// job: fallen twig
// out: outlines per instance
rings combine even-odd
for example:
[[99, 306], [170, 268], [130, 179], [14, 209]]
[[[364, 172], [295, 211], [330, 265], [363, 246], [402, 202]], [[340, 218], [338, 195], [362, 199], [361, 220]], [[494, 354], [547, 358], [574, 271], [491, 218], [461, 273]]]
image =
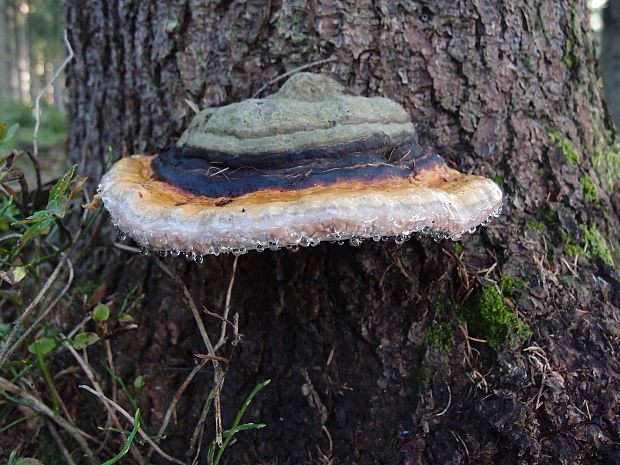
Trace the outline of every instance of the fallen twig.
[[58, 432], [54, 426], [51, 422], [47, 422], [47, 426], [50, 432], [58, 447], [62, 453], [68, 465], [76, 465], [68, 450], [64, 444]]
[[194, 460], [192, 460], [192, 464], [196, 461], [199, 454], [200, 448], [200, 444], [198, 440], [201, 437], [204, 430], [204, 425], [209, 411], [215, 395], [215, 391], [216, 390], [212, 389], [207, 398], [204, 405], [199, 418], [193, 432], [190, 440], [190, 444], [186, 455], [189, 460], [196, 449], [196, 455]]
[[[171, 270], [160, 260], [156, 257], [153, 256], [153, 259], [158, 266], [170, 277], [174, 280], [181, 289], [189, 305], [203, 340], [208, 351], [209, 355], [216, 356], [214, 347], [208, 335], [197, 306], [188, 288], [178, 275]], [[217, 366], [217, 361], [214, 359], [214, 366]]]
[[[211, 360], [214, 368], [214, 376], [213, 385], [192, 436], [188, 453], [189, 458], [196, 447], [200, 448], [200, 444], [196, 444], [204, 429], [204, 423], [212, 402], [214, 402], [216, 443], [221, 446], [223, 441], [222, 434], [222, 427], [220, 395], [224, 382], [229, 360], [216, 354], [217, 350], [226, 342], [226, 326], [229, 322], [228, 317], [238, 258], [234, 257], [233, 268], [228, 288], [224, 313], [220, 318], [222, 323], [220, 339], [214, 347], [208, 335], [197, 306], [188, 288], [178, 275], [171, 270], [157, 257], [152, 257], [155, 262], [168, 276], [174, 280], [181, 289], [189, 305], [208, 352], [207, 355], [197, 355], [205, 360]], [[235, 346], [238, 341], [238, 316], [234, 315], [233, 332]]]
[[269, 81], [256, 92], [252, 96], [251, 98], [255, 98], [261, 94], [265, 90], [272, 85], [296, 73], [304, 70], [313, 67], [319, 66], [327, 63], [336, 61], [338, 57], [332, 56], [333, 57], [312, 62], [306, 64], [290, 70], [284, 73]]
[[158, 431], [157, 436], [163, 436], [170, 420], [172, 414], [180, 398], [193, 379], [200, 371], [209, 360], [201, 360], [194, 368], [187, 377], [181, 385], [174, 395], [172, 399], [165, 414], [164, 419]]
[[[219, 396], [224, 380], [225, 374], [215, 353], [215, 349], [212, 344], [200, 315], [198, 308], [188, 288], [178, 275], [168, 268], [162, 261], [155, 257], [153, 257], [157, 265], [170, 277], [176, 282], [181, 289], [188, 303], [208, 351], [211, 360], [214, 368], [214, 378], [213, 385], [209, 397], [213, 396], [216, 406], [215, 419], [217, 444], [222, 444], [221, 413], [219, 408]], [[199, 429], [198, 424], [195, 430]]]
[[214, 350], [218, 350], [226, 341], [226, 324], [228, 316], [230, 310], [232, 291], [234, 284], [237, 266], [239, 256], [235, 256], [233, 263], [233, 267], [232, 272], [227, 291], [225, 306], [224, 312], [222, 316], [223, 323], [222, 324], [219, 341], [215, 344]]
[[447, 388], [449, 398], [447, 404], [443, 410], [435, 416], [441, 416], [445, 414], [447, 412], [451, 405], [452, 397], [450, 387], [448, 383], [447, 382], [445, 383]]
[[[101, 393], [87, 385], [80, 385], [79, 387], [91, 393], [103, 401], [104, 405], [108, 405], [112, 407], [120, 413], [134, 426], [134, 418], [129, 413], [116, 403]], [[143, 439], [162, 457], [171, 462], [181, 465], [185, 465], [185, 463], [174, 457], [164, 452], [144, 431], [141, 427], [138, 428], [138, 432]]]

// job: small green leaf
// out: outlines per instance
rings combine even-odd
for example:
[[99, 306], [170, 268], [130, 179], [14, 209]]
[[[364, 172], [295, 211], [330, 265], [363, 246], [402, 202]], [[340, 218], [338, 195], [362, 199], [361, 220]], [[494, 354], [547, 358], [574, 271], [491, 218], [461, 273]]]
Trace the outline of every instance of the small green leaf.
[[125, 314], [118, 317], [118, 321], [122, 323], [127, 323], [133, 321], [133, 318], [131, 314]]
[[35, 223], [44, 219], [47, 219], [51, 217], [51, 213], [47, 210], [41, 210], [34, 213], [28, 217], [26, 219], [12, 222], [12, 225], [23, 224]]
[[48, 214], [55, 214], [58, 216], [64, 216], [64, 203], [61, 203], [61, 201], [57, 199], [49, 200], [46, 211]]
[[65, 175], [57, 181], [53, 188], [50, 190], [49, 201], [50, 202], [57, 200], [67, 192], [71, 185], [72, 179], [76, 171], [77, 165], [73, 165]]
[[0, 121], [0, 144], [12, 138], [17, 130], [19, 129], [19, 124], [14, 124], [9, 127], [7, 123]]
[[3, 142], [4, 142], [11, 139], [20, 127], [19, 124], [12, 124], [14, 125], [10, 126], [7, 133], [2, 141]]
[[137, 409], [134, 418], [134, 423], [133, 428], [120, 452], [114, 457], [104, 462], [102, 465], [112, 465], [117, 462], [125, 455], [126, 455], [140, 428], [141, 423], [140, 420], [140, 411], [141, 410]]
[[22, 247], [30, 241], [36, 237], [40, 235], [47, 234], [49, 228], [53, 225], [55, 221], [55, 217], [51, 217], [43, 220], [30, 226], [18, 241], [18, 246]]
[[240, 431], [248, 430], [253, 429], [261, 429], [263, 428], [267, 425], [263, 423], [245, 423], [247, 424], [240, 425], [225, 431], [222, 433], [223, 437], [233, 436], [235, 434]]
[[43, 337], [33, 343], [28, 346], [28, 351], [31, 353], [36, 355], [38, 351], [42, 356], [46, 356], [54, 350], [56, 346], [56, 342], [53, 338]]
[[24, 267], [16, 267], [13, 271], [13, 278], [15, 283], [20, 282], [26, 275], [26, 271]]
[[105, 322], [109, 319], [110, 313], [109, 307], [104, 304], [100, 303], [96, 305], [96, 306], [93, 310], [93, 319], [98, 322]]
[[73, 347], [77, 349], [81, 349], [91, 345], [99, 341], [100, 340], [99, 336], [95, 333], [91, 332], [83, 332], [76, 334], [71, 342]]
[[141, 375], [137, 377], [136, 377], [134, 381], [134, 387], [137, 389], [141, 389], [145, 386], [146, 382], [146, 377], [145, 375]]

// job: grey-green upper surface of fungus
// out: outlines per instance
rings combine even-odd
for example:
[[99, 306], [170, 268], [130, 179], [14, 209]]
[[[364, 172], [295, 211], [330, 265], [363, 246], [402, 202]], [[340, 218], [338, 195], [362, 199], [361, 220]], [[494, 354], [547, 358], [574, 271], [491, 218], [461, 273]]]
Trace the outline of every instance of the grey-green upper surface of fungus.
[[273, 95], [260, 99], [250, 99], [215, 109], [211, 108], [201, 111], [194, 119], [176, 145], [217, 150], [223, 152], [245, 154], [286, 151], [340, 144], [378, 133], [386, 134], [396, 142], [406, 134], [416, 133], [408, 113], [397, 102], [381, 97], [364, 98], [351, 94], [340, 84], [327, 76], [308, 73], [299, 73], [294, 75]]

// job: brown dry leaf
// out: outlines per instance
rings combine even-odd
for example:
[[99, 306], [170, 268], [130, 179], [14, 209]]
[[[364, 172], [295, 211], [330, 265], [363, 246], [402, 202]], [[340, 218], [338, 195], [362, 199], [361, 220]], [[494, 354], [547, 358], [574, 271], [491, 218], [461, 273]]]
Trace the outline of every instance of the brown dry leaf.
[[76, 198], [80, 191], [81, 191], [84, 184], [88, 179], [88, 177], [77, 177], [76, 182], [69, 195], [69, 199], [71, 199]]
[[102, 283], [88, 298], [85, 305], [85, 308], [88, 309], [95, 306], [96, 304], [100, 303], [105, 294], [107, 290], [107, 283]]
[[82, 208], [89, 210], [94, 211], [98, 210], [101, 204], [101, 200], [100, 198], [95, 196], [91, 202], [86, 204], [82, 204]]

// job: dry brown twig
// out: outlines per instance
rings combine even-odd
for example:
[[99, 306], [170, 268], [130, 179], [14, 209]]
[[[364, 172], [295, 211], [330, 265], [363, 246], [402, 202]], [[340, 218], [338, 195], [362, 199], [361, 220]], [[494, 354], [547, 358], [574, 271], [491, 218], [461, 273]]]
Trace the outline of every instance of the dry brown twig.
[[[106, 354], [107, 361], [109, 368], [112, 373], [116, 373], [116, 370], [112, 352], [111, 342], [109, 338], [104, 340], [104, 346]], [[112, 390], [112, 400], [116, 401], [118, 400], [117, 396], [117, 392], [118, 392], [116, 379], [113, 375], [111, 378]], [[107, 332], [107, 326], [105, 323], [103, 327], [104, 332]]]
[[[219, 446], [223, 441], [222, 434], [221, 407], [220, 396], [229, 364], [221, 364], [225, 359], [215, 353], [226, 341], [226, 332], [229, 312], [238, 259], [235, 257], [230, 281], [228, 287], [224, 314], [218, 317], [223, 321], [218, 342], [215, 346], [211, 342], [196, 304], [187, 286], [176, 273], [171, 270], [157, 257], [153, 257], [154, 261], [168, 276], [174, 280], [181, 289], [194, 317], [203, 340], [207, 349], [207, 355], [201, 357], [205, 360], [209, 360], [213, 363], [214, 373], [213, 385], [205, 403], [191, 439], [187, 455], [190, 458], [196, 448], [201, 449], [199, 440], [204, 430], [204, 423], [213, 402], [214, 408], [216, 441]], [[235, 315], [233, 326], [233, 334], [236, 342], [238, 342], [238, 316]]]
[[271, 80], [264, 85], [257, 91], [253, 94], [251, 98], [257, 98], [261, 93], [272, 85], [294, 74], [307, 69], [318, 66], [328, 63], [336, 61], [337, 57], [333, 56], [326, 59], [316, 61], [312, 62], [306, 64], [290, 70], [282, 74]]
[[170, 420], [172, 413], [176, 406], [182, 395], [193, 379], [208, 362], [209, 361], [205, 359], [200, 361], [194, 368], [187, 377], [178, 389], [174, 395], [169, 405], [161, 425], [158, 431], [157, 436], [163, 436]]
[[212, 389], [209, 394], [201, 412], [201, 414], [192, 434], [189, 447], [186, 455], [188, 460], [196, 449], [196, 453], [194, 459], [192, 460], [192, 464], [196, 463], [198, 457], [200, 453], [200, 448], [201, 446], [198, 440], [201, 437], [204, 430], [204, 424], [206, 420], [210, 407], [215, 395], [215, 391]]
[[[204, 343], [208, 351], [209, 355], [216, 356], [214, 348], [208, 335], [197, 306], [188, 288], [178, 275], [167, 267], [161, 260], [153, 256], [155, 262], [168, 276], [174, 280], [181, 289], [189, 305]], [[214, 368], [218, 363], [214, 360]]]
[[239, 256], [235, 256], [233, 263], [232, 272], [227, 291], [224, 313], [222, 317], [223, 322], [222, 323], [219, 341], [215, 344], [214, 350], [217, 351], [226, 341], [226, 332], [227, 328], [226, 323], [230, 309], [232, 291], [234, 284], [237, 266]]
[[551, 368], [549, 361], [543, 348], [541, 348], [538, 344], [534, 343], [534, 344], [522, 350], [528, 354], [528, 358], [532, 364], [541, 374], [541, 382], [537, 394], [525, 404], [528, 405], [535, 400], [535, 404], [534, 409], [536, 410], [542, 406], [541, 398], [546, 385], [547, 373], [551, 372]]

